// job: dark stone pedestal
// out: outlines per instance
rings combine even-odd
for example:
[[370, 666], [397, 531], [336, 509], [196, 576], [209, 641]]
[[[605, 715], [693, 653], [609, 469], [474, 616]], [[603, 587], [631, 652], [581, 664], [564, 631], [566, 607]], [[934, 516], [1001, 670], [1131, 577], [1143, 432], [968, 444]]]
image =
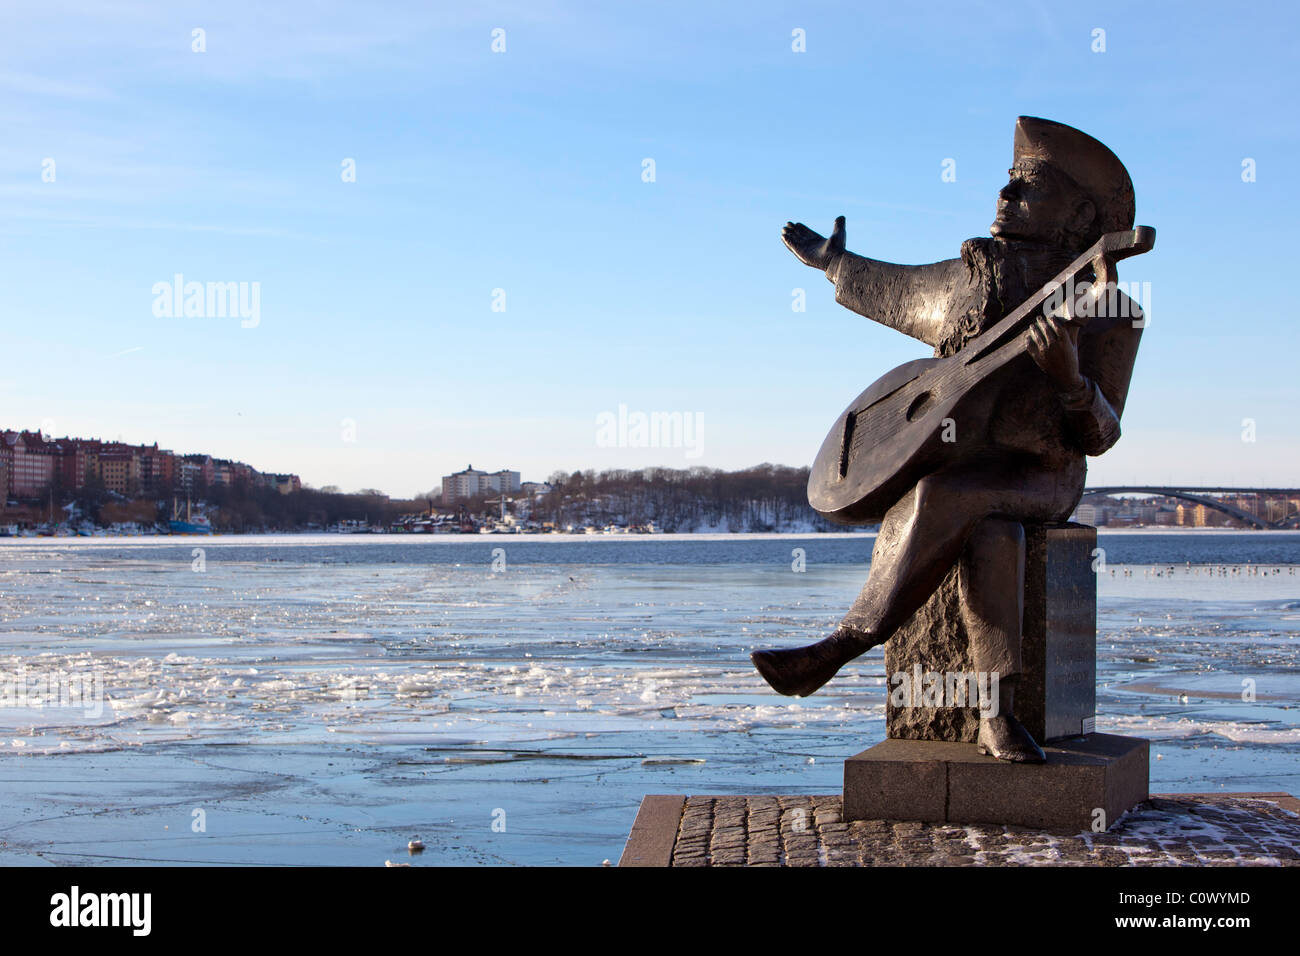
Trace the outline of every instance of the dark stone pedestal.
[[987, 823], [1074, 832], [1109, 828], [1120, 815], [1149, 797], [1149, 743], [1144, 739], [1094, 733], [1043, 747], [1048, 761], [1040, 765], [1010, 763], [978, 754], [974, 744], [934, 741], [889, 739], [845, 761], [843, 812], [844, 820], [890, 820], [978, 824]]
[[[1016, 716], [1038, 743], [1092, 732], [1095, 709], [1096, 659], [1096, 575], [1092, 568], [1096, 528], [1075, 524], [1048, 527], [1026, 524], [1026, 546], [1022, 658], [1023, 670], [1016, 693]], [[893, 675], [931, 672], [941, 675], [973, 674], [974, 668], [958, 604], [958, 569], [956, 565], [930, 600], [885, 644], [885, 667], [888, 691], [898, 685]], [[887, 703], [886, 728], [888, 738], [975, 742], [978, 728], [977, 707], [896, 706], [893, 700]]]

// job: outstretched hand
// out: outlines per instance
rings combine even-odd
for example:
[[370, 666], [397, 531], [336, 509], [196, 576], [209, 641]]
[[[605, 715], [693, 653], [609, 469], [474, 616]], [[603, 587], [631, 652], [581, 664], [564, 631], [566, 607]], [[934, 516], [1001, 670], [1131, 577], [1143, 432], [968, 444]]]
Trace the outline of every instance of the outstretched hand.
[[782, 229], [782, 238], [787, 247], [805, 264], [825, 271], [834, 259], [845, 250], [845, 216], [836, 217], [830, 238], [824, 237], [801, 223], [788, 222]]

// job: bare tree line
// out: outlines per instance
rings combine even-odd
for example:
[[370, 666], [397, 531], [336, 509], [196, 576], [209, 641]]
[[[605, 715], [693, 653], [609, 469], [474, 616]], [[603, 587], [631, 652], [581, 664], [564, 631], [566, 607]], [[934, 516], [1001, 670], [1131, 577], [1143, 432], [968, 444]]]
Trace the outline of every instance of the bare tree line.
[[733, 472], [701, 467], [686, 469], [654, 468], [626, 470], [555, 472], [548, 481], [552, 488], [533, 511], [535, 516], [562, 526], [644, 525], [651, 522], [660, 530], [668, 532], [690, 532], [714, 528], [739, 532], [785, 531], [803, 527], [830, 531], [833, 527], [808, 507], [806, 489], [810, 469], [763, 464]]

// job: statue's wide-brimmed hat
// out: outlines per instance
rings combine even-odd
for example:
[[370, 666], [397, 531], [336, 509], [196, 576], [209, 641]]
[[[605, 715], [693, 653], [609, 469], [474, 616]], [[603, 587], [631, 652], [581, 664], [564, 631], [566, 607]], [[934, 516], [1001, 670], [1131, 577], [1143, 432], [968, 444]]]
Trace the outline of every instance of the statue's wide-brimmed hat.
[[1135, 212], [1134, 190], [1128, 172], [1112, 151], [1099, 141], [1075, 128], [1056, 122], [1035, 117], [1020, 116], [1017, 121], [1014, 136], [1014, 160], [1034, 159], [1046, 162], [1065, 174], [1086, 192], [1097, 210], [1098, 223], [1104, 233], [1133, 228]]

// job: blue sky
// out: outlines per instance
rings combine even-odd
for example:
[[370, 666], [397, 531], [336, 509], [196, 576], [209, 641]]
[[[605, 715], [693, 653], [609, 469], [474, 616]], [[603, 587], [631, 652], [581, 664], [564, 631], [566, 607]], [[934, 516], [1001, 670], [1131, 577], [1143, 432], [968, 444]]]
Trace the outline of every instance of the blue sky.
[[[6, 3], [0, 13], [0, 355], [0, 423], [205, 451], [324, 484], [415, 494], [467, 463], [541, 479], [557, 469], [809, 462], [845, 403], [884, 371], [928, 350], [835, 304], [830, 283], [795, 260], [778, 239], [787, 219], [827, 232], [835, 215], [847, 215], [849, 249], [896, 262], [954, 257], [963, 239], [986, 234], [1010, 158], [1014, 117], [1035, 114], [1075, 125], [1111, 145], [1133, 174], [1139, 221], [1159, 229], [1156, 251], [1121, 267], [1120, 279], [1151, 282], [1151, 307], [1119, 446], [1091, 464], [1093, 481], [1300, 485], [1293, 223], [1298, 222], [1296, 13], [1191, 3], [707, 4]], [[152, 287], [180, 272], [188, 281], [260, 283], [260, 321], [154, 315]], [[619, 408], [698, 415], [699, 456], [677, 449], [601, 447], [596, 417]], [[793, 288], [807, 289], [807, 312], [791, 310]], [[492, 53], [492, 29], [505, 29], [505, 53]], [[1256, 182], [1242, 182], [1243, 159], [1256, 160]], [[794, 29], [806, 31], [806, 53], [791, 51]], [[194, 28], [205, 30], [206, 52], [192, 51]], [[493, 289], [505, 289], [505, 312], [492, 311]], [[655, 181], [642, 181], [643, 159], [655, 160]], [[956, 160], [956, 182], [940, 177], [947, 158]], [[340, 176], [347, 158], [356, 161], [355, 183]], [[54, 182], [42, 182], [43, 160], [54, 159]], [[1092, 52], [1096, 28], [1105, 30], [1105, 52]]]

